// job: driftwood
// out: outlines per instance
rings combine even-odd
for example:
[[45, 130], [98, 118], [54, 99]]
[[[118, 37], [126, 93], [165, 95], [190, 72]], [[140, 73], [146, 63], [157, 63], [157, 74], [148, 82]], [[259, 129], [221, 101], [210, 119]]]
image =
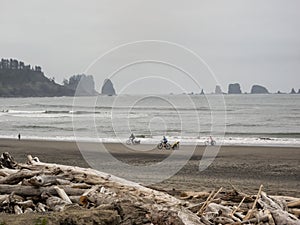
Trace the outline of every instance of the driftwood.
[[[14, 192], [19, 195], [26, 196], [35, 196], [40, 195], [44, 192], [47, 192], [53, 195], [55, 195], [58, 193], [57, 192], [53, 186], [47, 187], [38, 187], [36, 188], [31, 186], [13, 185], [2, 184], [1, 186], [0, 184], [0, 193], [3, 194], [9, 194], [12, 192]], [[80, 195], [86, 191], [82, 189], [72, 188], [67, 186], [63, 186], [63, 188], [68, 195]]]
[[0, 184], [16, 184], [22, 181], [23, 179], [30, 178], [40, 173], [39, 171], [21, 170], [19, 172], [11, 174], [1, 179], [0, 180]]
[[0, 168], [6, 168], [13, 169], [17, 167], [17, 164], [13, 157], [7, 152], [4, 152], [0, 157]]
[[[246, 194], [234, 187], [232, 191], [222, 191], [222, 187], [218, 191], [206, 192], [183, 192], [178, 199], [166, 193], [148, 188], [132, 182], [104, 173], [91, 169], [53, 164], [41, 163], [37, 157], [28, 156], [28, 164], [17, 164], [7, 152], [5, 156], [10, 163], [9, 168], [0, 169], [0, 212], [13, 213], [17, 214], [30, 213], [61, 212], [71, 207], [77, 207], [82, 210], [102, 209], [115, 211], [120, 220], [126, 220], [123, 207], [129, 207], [129, 211], [135, 212], [147, 224], [178, 224], [199, 225], [223, 224], [240, 225], [244, 224], [261, 225], [279, 225], [283, 224], [300, 225], [300, 213], [299, 198], [284, 196], [269, 196], [263, 192], [263, 186], [260, 186], [258, 193], [254, 196]], [[126, 224], [133, 223], [127, 220]], [[193, 203], [185, 201], [190, 199]], [[137, 224], [142, 224], [140, 220]]]
[[[31, 211], [36, 212], [59, 211], [65, 210], [68, 205], [74, 204], [83, 206], [89, 208], [101, 207], [104, 205], [110, 205], [112, 209], [117, 210], [121, 218], [125, 215], [122, 214], [122, 206], [118, 206], [119, 204], [123, 205], [131, 204], [132, 211], [143, 209], [142, 217], [148, 218], [149, 222], [169, 220], [165, 215], [170, 215], [174, 221], [182, 221], [176, 224], [202, 224], [199, 217], [184, 207], [185, 202], [165, 193], [150, 189], [129, 181], [104, 173], [90, 169], [60, 165], [43, 163], [34, 157], [28, 156], [28, 164], [17, 164], [25, 171], [30, 171], [28, 176], [17, 176], [19, 182], [0, 184], [0, 195], [5, 195], [13, 192], [18, 195], [24, 196], [27, 200], [16, 204], [16, 213], [27, 213]], [[34, 206], [29, 206], [31, 202], [25, 202], [32, 199]], [[3, 179], [8, 179], [5, 173]], [[17, 210], [19, 208], [23, 211]], [[161, 212], [168, 212], [167, 214]]]
[[292, 208], [296, 207], [300, 207], [300, 200], [296, 200], [296, 201], [289, 202], [287, 205], [287, 206]]

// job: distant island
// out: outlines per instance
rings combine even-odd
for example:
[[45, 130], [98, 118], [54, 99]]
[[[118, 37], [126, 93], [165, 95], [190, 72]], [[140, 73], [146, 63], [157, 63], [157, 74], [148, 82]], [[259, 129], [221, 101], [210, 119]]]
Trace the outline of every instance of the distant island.
[[[56, 83], [54, 78], [49, 78], [45, 76], [40, 66], [35, 66], [27, 65], [23, 62], [15, 59], [1, 59], [0, 64], [0, 97], [49, 97], [72, 96], [94, 96], [100, 94], [95, 89], [95, 84], [93, 76], [91, 75], [80, 74], [71, 76], [69, 79], [64, 79], [63, 85]], [[105, 79], [102, 89], [102, 95], [116, 95], [116, 92], [110, 79]]]
[[[112, 82], [110, 79], [105, 79], [102, 85], [101, 93], [98, 93], [95, 89], [95, 83], [92, 75], [81, 74], [73, 75], [68, 79], [64, 79], [63, 84], [56, 83], [54, 78], [49, 78], [45, 76], [40, 66], [35, 66], [27, 65], [23, 62], [15, 59], [1, 59], [0, 64], [0, 97], [38, 97], [71, 96], [90, 96], [103, 95], [112, 96], [116, 95], [116, 91]], [[240, 83], [232, 83], [228, 85], [228, 93], [223, 92], [220, 85], [216, 85], [215, 91], [211, 94], [243, 94], [243, 93]], [[250, 94], [270, 94], [269, 90], [265, 87], [261, 85], [256, 84], [251, 87]], [[206, 93], [204, 89], [200, 89], [198, 93], [191, 92], [189, 95], [203, 95]], [[300, 89], [292, 88], [289, 94], [300, 94]], [[276, 94], [286, 94], [280, 91], [277, 91]]]

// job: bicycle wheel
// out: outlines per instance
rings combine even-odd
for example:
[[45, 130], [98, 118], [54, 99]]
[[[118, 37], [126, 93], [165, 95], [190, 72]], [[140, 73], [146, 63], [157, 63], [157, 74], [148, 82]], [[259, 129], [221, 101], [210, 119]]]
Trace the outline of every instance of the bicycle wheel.
[[165, 147], [167, 150], [170, 150], [171, 146], [168, 142], [167, 144], [166, 142]]
[[161, 143], [160, 142], [157, 146], [157, 148], [161, 150], [163, 148], [163, 144]]

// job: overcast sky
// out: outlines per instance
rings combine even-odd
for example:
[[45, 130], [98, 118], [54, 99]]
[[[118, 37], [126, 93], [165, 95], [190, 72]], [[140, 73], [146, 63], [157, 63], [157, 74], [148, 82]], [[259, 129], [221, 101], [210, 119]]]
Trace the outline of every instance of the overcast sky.
[[[32, 65], [41, 65], [47, 77], [55, 77], [57, 82], [62, 82], [63, 78], [84, 72], [94, 75], [98, 89], [106, 78], [116, 69], [134, 61], [143, 60], [154, 60], [166, 62], [165, 64], [149, 63], [134, 65], [121, 71], [112, 78], [117, 91], [129, 89], [133, 92], [145, 91], [146, 85], [149, 89], [164, 92], [174, 91], [171, 87], [197, 92], [199, 86], [208, 92], [212, 92], [217, 82], [226, 92], [228, 83], [239, 82], [243, 90], [249, 92], [252, 84], [261, 84], [267, 86], [272, 93], [278, 90], [289, 91], [292, 87], [300, 89], [300, 0], [222, 0], [218, 1], [210, 0], [204, 1], [146, 0], [85, 0], [44, 0], [0, 0], [0, 58], [16, 58]], [[140, 44], [118, 49], [108, 56], [95, 61], [100, 56], [111, 49], [123, 44], [142, 40], [159, 40], [167, 42], [152, 45], [148, 43], [144, 45]], [[204, 63], [194, 62], [193, 56], [177, 46], [168, 44], [167, 41], [187, 47], [203, 59]], [[216, 77], [212, 79], [205, 63], [214, 71]], [[193, 80], [181, 71], [188, 71], [195, 81], [189, 82]], [[178, 69], [169, 65], [175, 63]], [[199, 85], [193, 85], [196, 80]]]

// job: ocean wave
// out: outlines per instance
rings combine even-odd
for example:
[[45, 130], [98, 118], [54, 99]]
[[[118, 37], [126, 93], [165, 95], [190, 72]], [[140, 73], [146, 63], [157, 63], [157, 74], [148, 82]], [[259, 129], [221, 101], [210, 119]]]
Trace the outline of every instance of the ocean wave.
[[265, 125], [263, 124], [250, 124], [236, 123], [229, 123], [231, 124], [226, 124], [227, 127], [260, 127]]
[[[300, 147], [300, 139], [290, 138], [283, 138], [263, 139], [259, 139], [251, 137], [221, 137], [215, 136], [214, 138], [218, 145], [229, 146], [271, 146]], [[125, 144], [128, 137], [105, 137], [93, 138], [85, 136], [52, 136], [22, 135], [22, 139], [37, 140], [67, 141], [97, 142], [108, 143], [121, 143]], [[207, 140], [207, 136], [201, 137], [195, 137], [171, 136], [168, 136], [169, 143], [172, 143], [176, 141], [180, 141], [180, 145], [198, 145], [203, 146], [205, 141]], [[148, 136], [144, 138], [138, 138], [141, 142], [141, 144], [146, 144], [155, 145], [160, 142], [162, 136], [156, 136], [150, 137]], [[16, 135], [1, 135], [0, 133], [0, 138], [16, 139]]]

